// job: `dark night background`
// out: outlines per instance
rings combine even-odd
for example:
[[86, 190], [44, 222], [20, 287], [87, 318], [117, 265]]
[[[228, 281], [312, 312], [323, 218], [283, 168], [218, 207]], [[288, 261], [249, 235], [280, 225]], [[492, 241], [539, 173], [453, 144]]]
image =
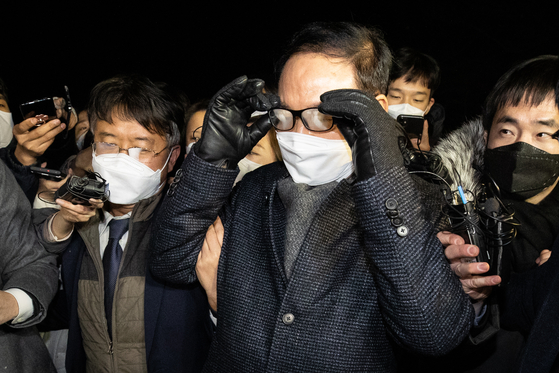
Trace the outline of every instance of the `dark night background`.
[[559, 3], [555, 1], [514, 3], [489, 1], [481, 2], [378, 2], [372, 1], [302, 2], [228, 2], [224, 5], [214, 2], [172, 2], [155, 1], [140, 3], [61, 2], [18, 3], [5, 13], [0, 28], [4, 40], [0, 55], [0, 75], [9, 87], [11, 109], [18, 123], [20, 103], [46, 96], [61, 95], [63, 85], [69, 85], [74, 105], [79, 108], [86, 106], [89, 90], [100, 81], [120, 73], [140, 73], [154, 80], [164, 81], [185, 91], [192, 101], [210, 97], [226, 83], [243, 74], [274, 82], [273, 64], [287, 40], [301, 25], [313, 21], [354, 21], [380, 28], [392, 49], [409, 46], [431, 55], [438, 60], [442, 70], [442, 83], [434, 98], [445, 107], [447, 114], [446, 126], [452, 127], [480, 113], [483, 100], [500, 75], [517, 62], [543, 54], [559, 54]]

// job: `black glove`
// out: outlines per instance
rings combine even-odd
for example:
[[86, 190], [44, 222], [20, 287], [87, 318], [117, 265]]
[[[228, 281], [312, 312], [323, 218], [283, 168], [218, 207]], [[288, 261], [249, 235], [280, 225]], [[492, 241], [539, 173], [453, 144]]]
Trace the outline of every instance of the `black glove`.
[[326, 92], [320, 96], [322, 103], [318, 106], [319, 112], [339, 118], [336, 122], [337, 126], [352, 149], [356, 177], [356, 181], [366, 180], [380, 171], [403, 165], [403, 159], [398, 144], [398, 137], [405, 136], [397, 122], [390, 117], [375, 98], [371, 98], [363, 91], [352, 89], [343, 89]]
[[194, 147], [195, 153], [201, 158], [216, 165], [230, 169], [235, 169], [239, 161], [246, 156], [271, 127], [268, 115], [264, 116], [249, 128], [247, 124], [253, 111], [267, 111], [279, 105], [279, 97], [263, 93], [264, 81], [257, 79], [248, 79], [244, 76], [238, 78], [220, 90], [212, 99], [205, 115], [201, 138]]

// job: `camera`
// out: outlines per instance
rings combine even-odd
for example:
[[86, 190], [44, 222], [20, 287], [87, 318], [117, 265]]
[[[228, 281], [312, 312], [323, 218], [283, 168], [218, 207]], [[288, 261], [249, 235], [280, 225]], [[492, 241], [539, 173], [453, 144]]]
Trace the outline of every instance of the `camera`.
[[83, 177], [72, 175], [64, 185], [63, 185], [55, 192], [54, 197], [55, 200], [59, 198], [62, 199], [67, 200], [75, 204], [89, 205], [89, 198], [99, 199], [103, 201], [107, 199], [107, 190], [105, 180], [100, 181], [96, 179], [93, 179], [87, 176]]

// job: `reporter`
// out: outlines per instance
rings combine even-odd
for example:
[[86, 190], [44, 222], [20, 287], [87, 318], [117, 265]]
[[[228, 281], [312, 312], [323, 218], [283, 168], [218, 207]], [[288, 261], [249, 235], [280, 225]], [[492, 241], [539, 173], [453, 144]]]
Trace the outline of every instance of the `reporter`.
[[24, 198], [8, 168], [0, 160], [0, 224], [1, 228], [0, 233], [0, 301], [0, 367], [7, 372], [55, 372], [47, 351], [37, 331], [33, 326], [45, 318], [48, 305], [56, 292], [58, 273], [53, 256], [47, 253], [37, 240], [31, 220], [31, 208]]
[[[43, 244], [48, 251], [62, 254], [62, 277], [66, 296], [59, 307], [70, 311], [65, 315], [69, 326], [66, 372], [100, 371], [158, 371], [199, 372], [204, 363], [211, 336], [211, 322], [209, 316], [207, 299], [201, 286], [177, 287], [155, 280], [147, 269], [150, 229], [166, 187], [167, 174], [172, 170], [179, 155], [179, 127], [184, 125], [184, 114], [180, 105], [159, 87], [147, 78], [138, 76], [119, 76], [100, 83], [93, 89], [88, 110], [95, 141], [94, 146], [89, 148], [92, 168], [108, 182], [110, 195], [103, 210], [101, 201], [89, 199], [92, 206], [74, 205], [66, 200], [56, 200], [61, 207], [60, 211], [41, 211], [42, 219], [36, 219]], [[84, 167], [89, 167], [88, 160], [84, 159]]]
[[[505, 270], [509, 269], [514, 273], [524, 272], [544, 262], [547, 256], [542, 250], [550, 248], [559, 233], [559, 190], [556, 186], [559, 169], [559, 145], [556, 134], [559, 127], [559, 109], [554, 94], [559, 76], [559, 58], [555, 56], [540, 56], [519, 64], [508, 71], [499, 79], [486, 101], [482, 118], [469, 122], [445, 138], [432, 151], [440, 155], [448, 169], [456, 169], [462, 181], [466, 181], [473, 186], [466, 188], [477, 196], [481, 170], [492, 177], [500, 189], [500, 196], [503, 202], [513, 210], [515, 219], [520, 223], [516, 237], [504, 249], [504, 255], [510, 254], [511, 261], [503, 263]], [[473, 257], [468, 248], [449, 245], [445, 253], [456, 275], [460, 277], [465, 290], [473, 300], [486, 299], [488, 314], [484, 316], [486, 326], [480, 325], [475, 334], [470, 333], [470, 340], [479, 346], [478, 350], [460, 360], [465, 363], [458, 366], [453, 362], [453, 372], [509, 372], [513, 367], [513, 361], [525, 340], [521, 334], [500, 330], [500, 313], [495, 297], [488, 294], [502, 291], [490, 287], [500, 283], [493, 276], [479, 277], [484, 267], [478, 263], [459, 263]], [[504, 280], [502, 287], [506, 287], [508, 280]]]

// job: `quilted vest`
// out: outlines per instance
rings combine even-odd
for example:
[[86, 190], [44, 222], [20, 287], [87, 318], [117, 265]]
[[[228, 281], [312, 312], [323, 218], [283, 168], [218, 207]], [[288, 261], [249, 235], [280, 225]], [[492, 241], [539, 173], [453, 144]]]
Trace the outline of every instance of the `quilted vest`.
[[87, 360], [86, 367], [87, 372], [147, 372], [144, 320], [144, 302], [146, 266], [149, 254], [148, 250], [151, 221], [137, 221], [133, 212], [128, 241], [124, 250], [114, 295], [112, 315], [113, 324], [112, 341], [109, 337], [104, 308], [104, 289], [103, 266], [99, 248], [98, 224], [89, 224], [79, 231], [88, 251], [84, 254], [78, 286], [78, 313]]

